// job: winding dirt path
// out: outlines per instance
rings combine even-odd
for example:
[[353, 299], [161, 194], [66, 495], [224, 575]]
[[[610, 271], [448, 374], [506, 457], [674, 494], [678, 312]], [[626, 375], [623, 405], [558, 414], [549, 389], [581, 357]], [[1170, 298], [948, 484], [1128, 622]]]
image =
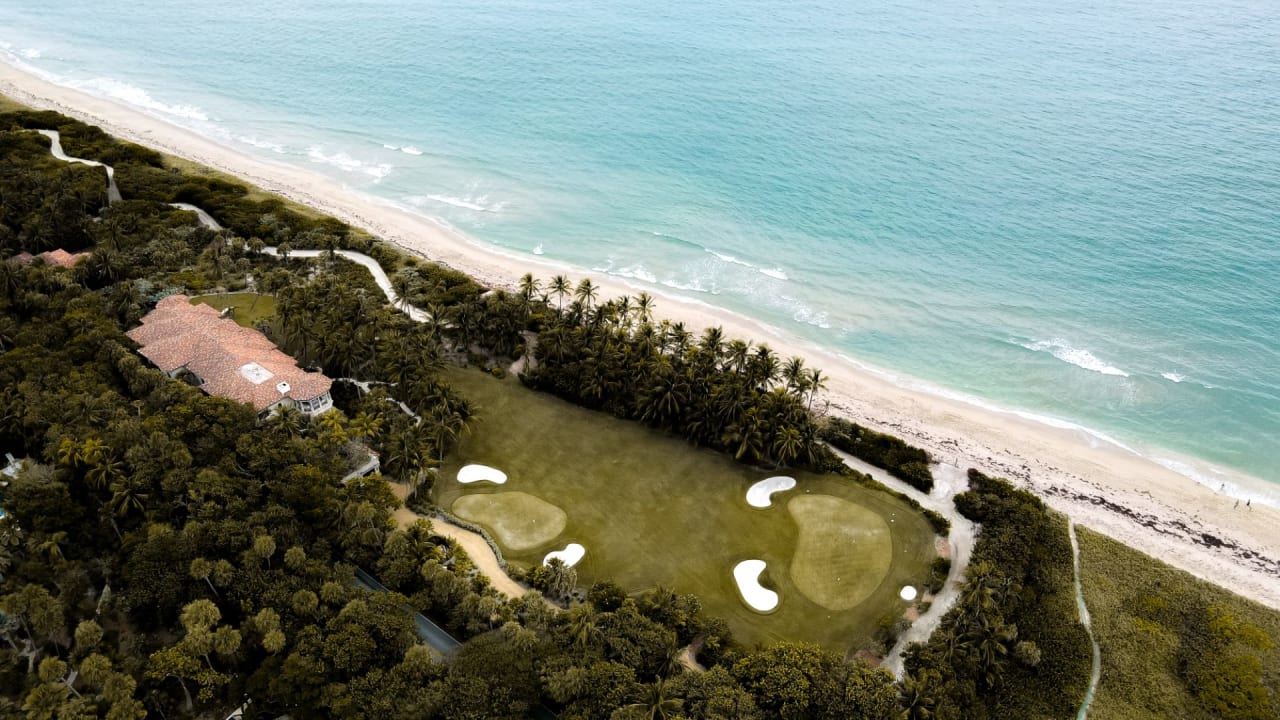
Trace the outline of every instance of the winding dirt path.
[[1069, 536], [1072, 549], [1075, 591], [1080, 620], [1088, 634], [1092, 648], [1092, 666], [1089, 684], [1077, 716], [1077, 720], [1085, 720], [1094, 697], [1101, 673], [1101, 659], [1100, 648], [1092, 631], [1091, 620], [1083, 595], [1080, 568], [1079, 549], [1074, 522], [1068, 521]]
[[57, 159], [68, 163], [81, 164], [88, 166], [105, 168], [108, 180], [108, 204], [120, 201], [122, 197], [117, 187], [114, 176], [114, 168], [101, 162], [70, 156], [65, 153], [61, 144], [59, 131], [48, 129], [40, 129], [35, 131], [51, 140], [51, 154]]
[[[510, 598], [515, 599], [523, 596], [528, 592], [528, 588], [515, 581], [502, 568], [488, 543], [477, 533], [460, 527], [439, 518], [428, 518], [417, 513], [403, 505], [392, 514], [398, 526], [404, 528], [421, 519], [430, 520], [435, 533], [453, 540], [462, 547], [481, 572], [487, 576], [495, 589]], [[397, 498], [404, 502], [408, 495], [408, 486], [402, 483], [388, 482]]]

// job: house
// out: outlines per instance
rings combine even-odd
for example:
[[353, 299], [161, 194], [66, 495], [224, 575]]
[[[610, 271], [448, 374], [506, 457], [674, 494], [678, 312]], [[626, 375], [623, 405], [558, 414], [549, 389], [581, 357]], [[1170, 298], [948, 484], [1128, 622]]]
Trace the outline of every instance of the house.
[[174, 295], [162, 299], [151, 313], [142, 318], [142, 324], [126, 334], [141, 346], [139, 353], [172, 378], [186, 372], [202, 390], [209, 394], [252, 405], [264, 417], [282, 407], [293, 407], [308, 415], [317, 415], [332, 409], [331, 380], [321, 373], [303, 371], [291, 357], [281, 351], [259, 331], [237, 325], [234, 321], [222, 318], [217, 310], [205, 304], [192, 304], [188, 295]]
[[51, 251], [44, 252], [34, 256], [27, 252], [23, 252], [10, 258], [10, 262], [21, 264], [31, 264], [37, 257], [49, 264], [69, 269], [73, 268], [79, 261], [90, 256], [91, 252], [69, 253], [59, 248]]

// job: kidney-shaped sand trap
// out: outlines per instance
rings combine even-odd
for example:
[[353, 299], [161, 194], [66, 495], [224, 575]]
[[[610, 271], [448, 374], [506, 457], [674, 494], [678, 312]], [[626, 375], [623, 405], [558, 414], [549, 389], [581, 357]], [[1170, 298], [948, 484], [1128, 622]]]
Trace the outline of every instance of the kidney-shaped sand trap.
[[482, 525], [494, 535], [495, 540], [510, 550], [518, 552], [541, 545], [552, 540], [562, 532], [567, 522], [566, 513], [558, 507], [537, 497], [521, 492], [500, 492], [502, 493], [465, 495], [453, 502], [452, 511], [459, 517]]
[[485, 481], [503, 485], [507, 480], [507, 475], [500, 470], [484, 465], [470, 464], [461, 468], [456, 475], [459, 483], [467, 484]]
[[834, 496], [812, 495], [795, 497], [788, 502], [788, 508], [798, 526], [799, 535], [790, 568], [791, 579], [803, 594], [818, 605], [833, 611], [847, 610], [864, 602], [884, 579], [891, 565], [893, 544], [889, 526], [880, 515], [861, 505]]
[[572, 567], [582, 560], [585, 554], [585, 547], [577, 543], [569, 543], [564, 549], [550, 552], [544, 557], [543, 564], [548, 565], [552, 559], [560, 559], [567, 567]]
[[766, 563], [762, 560], [752, 559], [740, 562], [733, 568], [733, 573], [738, 589], [747, 605], [758, 612], [770, 612], [777, 607], [779, 600], [778, 594], [760, 584], [759, 577], [766, 567]]
[[796, 486], [796, 479], [786, 476], [775, 476], [757, 482], [750, 486], [746, 495], [747, 503], [754, 507], [761, 508], [768, 507], [772, 504], [771, 497], [774, 493], [790, 490]]

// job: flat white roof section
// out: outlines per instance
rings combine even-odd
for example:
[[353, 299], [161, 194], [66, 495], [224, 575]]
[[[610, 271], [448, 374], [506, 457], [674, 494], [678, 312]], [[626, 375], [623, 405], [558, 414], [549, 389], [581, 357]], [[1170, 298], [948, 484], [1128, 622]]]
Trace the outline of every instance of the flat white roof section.
[[255, 362], [250, 362], [239, 367], [239, 373], [247, 380], [256, 385], [260, 384], [274, 377], [273, 373]]

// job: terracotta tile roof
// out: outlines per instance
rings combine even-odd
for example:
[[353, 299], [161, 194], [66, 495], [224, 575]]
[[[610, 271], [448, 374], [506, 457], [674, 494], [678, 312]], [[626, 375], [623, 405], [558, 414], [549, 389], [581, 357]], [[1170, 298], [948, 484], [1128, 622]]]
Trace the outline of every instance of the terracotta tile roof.
[[89, 257], [91, 253], [85, 252], [71, 254], [60, 248], [54, 250], [41, 253], [35, 257], [43, 259], [47, 263], [60, 266], [69, 269], [74, 267], [81, 259]]
[[24, 251], [8, 259], [9, 262], [26, 265], [31, 264], [35, 257], [30, 253]]
[[310, 400], [329, 391], [333, 382], [323, 374], [302, 371], [295, 362], [258, 331], [240, 326], [230, 319], [222, 319], [213, 307], [202, 304], [191, 304], [188, 295], [173, 295], [160, 301], [154, 310], [142, 319], [142, 325], [128, 332], [128, 336], [141, 345], [140, 353], [164, 372], [169, 373], [184, 367], [205, 382], [201, 387], [207, 393], [250, 404], [261, 412], [285, 397], [298, 401]]

